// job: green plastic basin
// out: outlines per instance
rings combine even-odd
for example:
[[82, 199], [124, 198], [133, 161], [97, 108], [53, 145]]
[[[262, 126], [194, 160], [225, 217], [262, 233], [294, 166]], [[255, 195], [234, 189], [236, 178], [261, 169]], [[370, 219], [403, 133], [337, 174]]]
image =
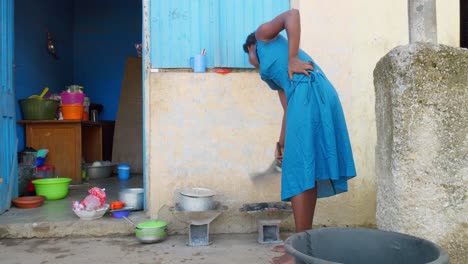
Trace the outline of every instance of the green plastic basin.
[[40, 195], [45, 196], [47, 200], [57, 200], [65, 198], [67, 196], [71, 179], [69, 178], [49, 178], [43, 179], [32, 180], [36, 191], [36, 195]]
[[27, 98], [29, 99], [23, 99], [19, 100], [20, 105], [24, 120], [54, 120], [56, 116], [56, 112], [59, 105], [59, 101], [51, 99], [49, 99]]

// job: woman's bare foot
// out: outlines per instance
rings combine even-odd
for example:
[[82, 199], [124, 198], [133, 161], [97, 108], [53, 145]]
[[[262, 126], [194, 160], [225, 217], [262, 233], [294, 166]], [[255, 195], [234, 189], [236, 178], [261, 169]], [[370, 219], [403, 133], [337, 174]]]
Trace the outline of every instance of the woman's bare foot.
[[294, 257], [288, 254], [281, 255], [283, 256], [273, 258], [271, 262], [269, 263], [274, 264], [295, 264], [295, 261]]
[[272, 251], [275, 252], [282, 253], [286, 253], [286, 249], [285, 249], [284, 245], [278, 245], [274, 247], [273, 246]]

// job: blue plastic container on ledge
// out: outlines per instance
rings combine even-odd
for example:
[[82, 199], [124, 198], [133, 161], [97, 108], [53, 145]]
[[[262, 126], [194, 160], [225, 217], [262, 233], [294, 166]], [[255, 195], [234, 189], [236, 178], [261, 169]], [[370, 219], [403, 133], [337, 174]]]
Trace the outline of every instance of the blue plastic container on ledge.
[[119, 164], [118, 167], [118, 178], [121, 180], [128, 180], [130, 176], [130, 168], [129, 164]]

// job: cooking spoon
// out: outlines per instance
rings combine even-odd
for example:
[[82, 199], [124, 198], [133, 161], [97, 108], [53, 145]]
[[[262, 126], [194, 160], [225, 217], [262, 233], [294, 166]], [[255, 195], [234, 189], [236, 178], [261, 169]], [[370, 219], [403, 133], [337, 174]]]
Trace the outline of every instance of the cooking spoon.
[[131, 220], [125, 216], [122, 216], [122, 218], [123, 218], [127, 221], [134, 225], [136, 228], [137, 225]]
[[34, 98], [43, 99], [44, 95], [48, 92], [49, 88], [47, 86], [38, 97], [38, 95], [32, 95], [28, 98]]

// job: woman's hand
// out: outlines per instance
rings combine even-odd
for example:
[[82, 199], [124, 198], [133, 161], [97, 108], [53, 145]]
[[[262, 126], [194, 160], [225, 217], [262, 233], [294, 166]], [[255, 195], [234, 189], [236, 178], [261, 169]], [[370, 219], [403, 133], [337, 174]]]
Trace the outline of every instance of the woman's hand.
[[310, 62], [305, 62], [301, 61], [297, 56], [289, 58], [288, 63], [288, 74], [290, 79], [294, 78], [293, 77], [293, 74], [296, 73], [303, 74], [307, 76], [310, 76], [308, 70], [313, 70], [314, 68], [312, 63]]
[[279, 166], [280, 167], [282, 166], [282, 162], [283, 156], [284, 148], [278, 141], [276, 144], [275, 155], [275, 157], [277, 161], [277, 163]]

